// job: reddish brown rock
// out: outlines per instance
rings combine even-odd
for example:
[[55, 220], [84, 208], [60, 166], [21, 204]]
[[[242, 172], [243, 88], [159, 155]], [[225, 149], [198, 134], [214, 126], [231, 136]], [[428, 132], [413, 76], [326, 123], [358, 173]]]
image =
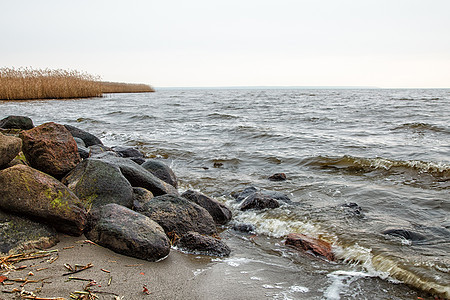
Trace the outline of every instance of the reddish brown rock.
[[298, 249], [309, 251], [313, 252], [315, 254], [323, 257], [330, 261], [334, 261], [335, 259], [334, 255], [332, 252], [331, 244], [322, 240], [306, 236], [306, 235], [296, 233], [292, 233], [288, 235], [285, 244], [287, 245], [291, 245]]
[[78, 151], [77, 145], [70, 132], [62, 125], [50, 122], [20, 133], [23, 141], [23, 153], [32, 167], [51, 175], [60, 178], [74, 168], [81, 160]]
[[7, 136], [0, 133], [0, 167], [6, 165], [14, 159], [19, 153], [21, 149], [22, 143], [22, 141], [18, 138], [11, 136]]

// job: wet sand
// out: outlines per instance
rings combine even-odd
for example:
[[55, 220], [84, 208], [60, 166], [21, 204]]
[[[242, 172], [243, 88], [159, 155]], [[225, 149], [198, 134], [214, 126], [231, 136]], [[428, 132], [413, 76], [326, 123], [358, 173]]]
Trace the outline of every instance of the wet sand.
[[[173, 249], [167, 258], [159, 262], [149, 262], [121, 255], [99, 246], [87, 243], [84, 237], [72, 237], [61, 235], [59, 244], [48, 250], [59, 249], [48, 257], [19, 262], [16, 266], [27, 265], [25, 269], [17, 271], [12, 271], [6, 276], [10, 279], [19, 278], [40, 281], [36, 283], [27, 283], [22, 288], [27, 291], [34, 292], [36, 296], [44, 298], [62, 297], [70, 300], [70, 294], [76, 291], [82, 291], [89, 281], [69, 280], [69, 276], [89, 280], [94, 280], [98, 285], [90, 287], [90, 291], [99, 291], [107, 293], [94, 293], [101, 299], [243, 299], [259, 299], [264, 298], [264, 291], [232, 285], [228, 282], [225, 287], [223, 274], [204, 274], [200, 271], [212, 263], [211, 258], [185, 254]], [[16, 294], [4, 293], [15, 288], [21, 289], [21, 282], [14, 282], [14, 284], [1, 286], [0, 299], [15, 299]], [[87, 266], [91, 262], [93, 267], [72, 275], [62, 276], [70, 271], [63, 264]], [[144, 293], [144, 285], [148, 290], [149, 294]], [[56, 258], [52, 263], [48, 262]], [[34, 275], [28, 275], [31, 271]]]

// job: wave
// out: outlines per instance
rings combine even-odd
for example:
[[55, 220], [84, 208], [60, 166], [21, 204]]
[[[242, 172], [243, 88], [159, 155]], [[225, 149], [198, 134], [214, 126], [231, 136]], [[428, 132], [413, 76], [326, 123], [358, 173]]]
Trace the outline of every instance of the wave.
[[132, 115], [134, 116], [130, 117], [131, 119], [136, 120], [149, 120], [156, 119], [156, 117], [147, 115]]
[[232, 119], [238, 119], [241, 117], [228, 114], [214, 113], [210, 114], [207, 117], [214, 119], [225, 119], [223, 120]]
[[392, 129], [393, 130], [405, 130], [403, 129], [417, 131], [421, 132], [426, 131], [430, 131], [450, 134], [450, 130], [449, 129], [434, 125], [425, 123], [406, 123]]

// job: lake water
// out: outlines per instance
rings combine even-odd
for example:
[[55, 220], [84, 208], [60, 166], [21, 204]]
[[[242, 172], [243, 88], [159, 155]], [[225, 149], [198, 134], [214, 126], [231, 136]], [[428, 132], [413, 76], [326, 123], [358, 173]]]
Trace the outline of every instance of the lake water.
[[[138, 147], [146, 156], [160, 159], [171, 167], [178, 176], [181, 190], [194, 189], [224, 202], [234, 210], [234, 222], [222, 229], [221, 237], [233, 250], [230, 258], [216, 259], [199, 258], [199, 268], [192, 271], [195, 276], [223, 275], [223, 281], [210, 284], [212, 289], [221, 285], [230, 288], [237, 286], [262, 291], [268, 299], [404, 299], [430, 298], [424, 290], [436, 293], [443, 297], [450, 298], [450, 90], [325, 89], [321, 90], [286, 89], [167, 89], [148, 94], [112, 94], [102, 98], [75, 100], [49, 100], [22, 102], [0, 102], [0, 119], [10, 115], [25, 115], [31, 117], [36, 125], [49, 121], [73, 125], [97, 135], [108, 146], [120, 145]], [[286, 193], [293, 202], [272, 210], [240, 212], [231, 194], [250, 186]], [[297, 252], [283, 244], [284, 237], [291, 232], [302, 233], [329, 241], [339, 262], [331, 263], [306, 253]], [[252, 223], [256, 228], [256, 235], [242, 234], [231, 229], [233, 223]], [[381, 233], [396, 228], [416, 233], [419, 238], [413, 240]], [[286, 173], [287, 181], [274, 182], [267, 179], [270, 175], [280, 172]]]

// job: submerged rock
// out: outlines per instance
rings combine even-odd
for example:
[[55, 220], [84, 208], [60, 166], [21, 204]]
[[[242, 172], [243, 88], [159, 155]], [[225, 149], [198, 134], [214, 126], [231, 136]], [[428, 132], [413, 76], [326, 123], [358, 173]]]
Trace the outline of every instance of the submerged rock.
[[383, 234], [388, 235], [394, 236], [402, 238], [415, 242], [426, 240], [426, 237], [423, 235], [419, 233], [414, 232], [409, 230], [401, 229], [390, 229], [382, 232]]
[[253, 224], [241, 223], [237, 223], [233, 225], [232, 229], [236, 231], [247, 233], [251, 233], [255, 232], [256, 228]]
[[69, 131], [62, 125], [50, 122], [20, 133], [23, 143], [23, 153], [32, 167], [58, 178], [62, 177], [76, 166], [81, 160], [76, 143]]
[[149, 217], [163, 227], [167, 235], [175, 237], [180, 237], [190, 231], [194, 231], [202, 234], [213, 235], [217, 233], [215, 223], [211, 215], [202, 207], [182, 197], [169, 194], [168, 194], [155, 197], [140, 208], [137, 208], [137, 211]]
[[65, 128], [71, 133], [73, 137], [81, 138], [84, 142], [86, 147], [93, 146], [91, 145], [103, 144], [99, 138], [98, 138], [92, 134], [76, 127], [66, 124], [65, 123]]
[[0, 128], [9, 129], [17, 129], [28, 130], [33, 128], [34, 126], [32, 121], [29, 117], [23, 116], [8, 116], [0, 121]]
[[296, 248], [301, 250], [310, 251], [315, 254], [323, 257], [330, 261], [334, 261], [335, 257], [332, 251], [331, 244], [322, 240], [306, 236], [302, 234], [296, 233], [292, 233], [287, 236], [285, 244], [287, 245], [291, 245]]
[[185, 234], [177, 241], [176, 246], [183, 250], [191, 253], [212, 256], [224, 257], [229, 255], [231, 253], [231, 249], [222, 241], [213, 237], [207, 236], [202, 235], [196, 232], [189, 232]]
[[276, 173], [272, 175], [267, 178], [271, 181], [285, 181], [287, 178], [285, 173]]
[[7, 136], [0, 133], [0, 167], [4, 166], [8, 164], [18, 155], [21, 150], [22, 144], [22, 140], [19, 138], [11, 136]]
[[289, 197], [285, 194], [281, 192], [262, 189], [257, 188], [253, 186], [252, 186], [245, 188], [242, 192], [238, 193], [234, 193], [232, 196], [237, 200], [235, 201], [240, 202], [244, 200], [251, 195], [258, 192], [269, 197], [274, 199], [278, 201], [282, 201], [286, 203], [290, 203], [292, 202]]
[[9, 212], [16, 213], [34, 218], [51, 225], [59, 231], [74, 235], [81, 235], [86, 223], [86, 215], [85, 204], [63, 184], [54, 178], [44, 173], [24, 165], [17, 165], [1, 171], [0, 172], [0, 209]]
[[265, 195], [259, 192], [257, 192], [250, 195], [244, 200], [240, 206], [240, 210], [244, 211], [246, 210], [253, 209], [257, 209], [259, 210], [269, 208], [277, 208], [280, 206], [279, 202], [275, 199], [267, 195]]
[[177, 177], [176, 176], [172, 169], [162, 162], [154, 159], [149, 159], [142, 164], [142, 167], [147, 170], [160, 179], [176, 188], [178, 187]]
[[231, 220], [232, 214], [230, 210], [223, 204], [218, 201], [207, 196], [203, 194], [192, 190], [187, 190], [189, 191], [184, 192], [181, 196], [199, 205], [207, 210], [213, 218], [217, 225], [221, 225], [225, 224]]
[[58, 240], [55, 229], [50, 226], [46, 225], [15, 215], [4, 212], [0, 210], [0, 252], [9, 254], [21, 252], [34, 249], [44, 249], [49, 248], [57, 244]]
[[87, 238], [98, 244], [114, 251], [115, 252], [129, 256], [150, 261], [157, 261], [166, 257], [170, 251], [170, 243], [161, 226], [149, 218], [141, 214], [119, 205], [115, 204], [109, 204], [100, 208], [94, 209], [89, 216], [89, 222], [85, 234]]
[[129, 208], [133, 206], [133, 192], [132, 187], [120, 171], [118, 167], [101, 160], [93, 159], [86, 159], [62, 179], [62, 182], [67, 185], [69, 189], [75, 193], [86, 205], [95, 207], [113, 203], [119, 204]]

